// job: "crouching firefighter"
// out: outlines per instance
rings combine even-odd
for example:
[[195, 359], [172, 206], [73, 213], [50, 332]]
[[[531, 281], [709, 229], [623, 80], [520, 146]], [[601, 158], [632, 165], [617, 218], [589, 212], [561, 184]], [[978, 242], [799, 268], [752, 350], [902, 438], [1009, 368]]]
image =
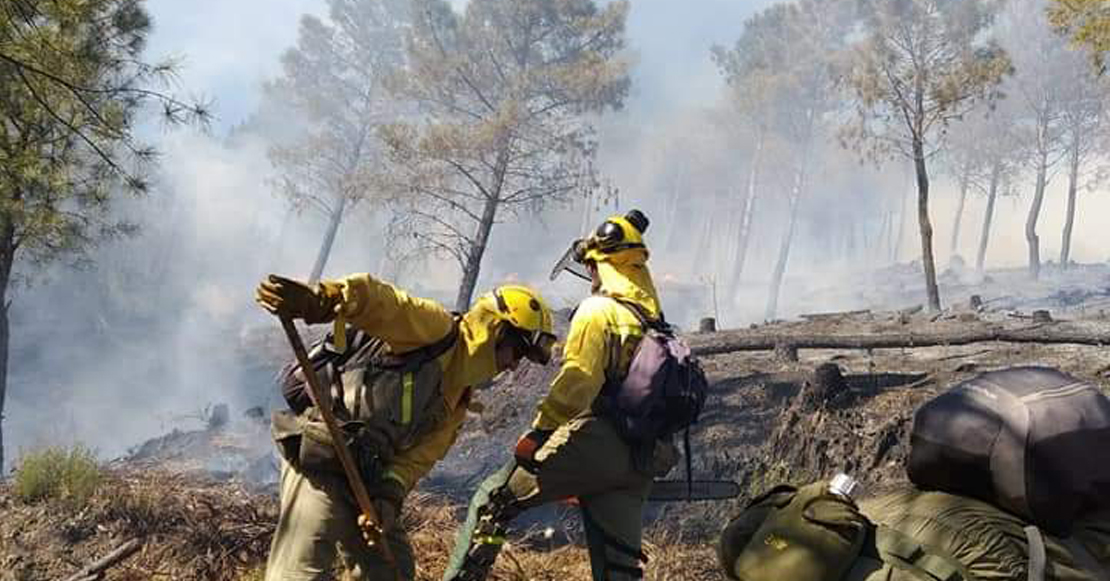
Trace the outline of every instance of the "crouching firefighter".
[[[662, 390], [649, 392], [648, 384], [657, 377], [670, 341], [677, 341], [665, 325], [654, 285], [647, 267], [648, 251], [641, 238], [649, 223], [641, 212], [607, 219], [588, 239], [577, 241], [552, 274], [564, 268], [592, 282], [592, 295], [581, 303], [574, 314], [564, 348], [562, 365], [529, 430], [516, 444], [513, 460], [484, 481], [475, 495], [444, 576], [445, 581], [476, 581], [485, 579], [505, 541], [510, 521], [525, 510], [550, 502], [576, 499], [582, 513], [593, 580], [620, 581], [642, 578], [646, 556], [641, 549], [642, 509], [654, 476], [663, 476], [675, 465], [677, 453], [670, 436], [695, 419], [704, 399], [704, 376], [691, 358], [675, 360], [669, 369], [694, 381], [668, 387], [678, 401], [663, 414]], [[625, 413], [639, 407], [642, 416]]]
[[341, 427], [380, 521], [376, 525], [383, 533], [396, 567], [365, 542], [358, 506], [299, 366], [290, 363], [281, 374], [282, 391], [291, 409], [274, 412], [272, 431], [281, 455], [280, 514], [267, 565], [266, 581], [298, 581], [334, 579], [337, 564], [346, 569], [351, 580], [415, 578], [414, 553], [398, 520], [405, 496], [453, 444], [470, 402], [473, 389], [526, 358], [542, 364], [549, 361], [554, 340], [549, 309], [537, 293], [523, 286], [503, 286], [484, 296], [465, 314], [453, 314], [434, 301], [413, 297], [364, 273], [311, 286], [271, 274], [256, 290], [256, 301], [270, 312], [288, 318], [300, 318], [310, 324], [335, 322], [335, 331], [311, 349], [310, 358], [325, 392], [330, 392], [330, 408]]

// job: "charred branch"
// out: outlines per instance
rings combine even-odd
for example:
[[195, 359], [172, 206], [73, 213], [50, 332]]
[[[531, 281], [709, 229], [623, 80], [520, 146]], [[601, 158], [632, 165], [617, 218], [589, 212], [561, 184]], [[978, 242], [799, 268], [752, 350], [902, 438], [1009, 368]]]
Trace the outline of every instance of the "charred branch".
[[66, 579], [66, 581], [82, 581], [100, 579], [103, 572], [112, 567], [118, 564], [132, 555], [142, 547], [142, 542], [138, 539], [133, 539], [121, 545], [114, 550], [97, 561], [87, 566]]

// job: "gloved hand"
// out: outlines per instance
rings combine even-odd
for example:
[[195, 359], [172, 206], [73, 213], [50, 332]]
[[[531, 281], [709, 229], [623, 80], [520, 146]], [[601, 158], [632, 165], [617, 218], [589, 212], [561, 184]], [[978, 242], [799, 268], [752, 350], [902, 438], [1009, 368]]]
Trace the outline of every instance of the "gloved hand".
[[313, 287], [301, 282], [277, 275], [271, 274], [258, 285], [255, 294], [255, 301], [272, 314], [302, 319], [309, 324], [327, 323], [336, 317], [336, 309], [342, 299], [342, 294], [338, 283], [330, 282], [322, 282]]
[[[359, 514], [357, 521], [360, 531], [365, 543], [370, 547], [375, 547], [379, 541], [384, 542], [384, 529], [375, 524], [364, 514]], [[379, 511], [379, 519], [381, 513]]]
[[[379, 519], [378, 526], [383, 534], [387, 533], [398, 524], [406, 491], [399, 481], [391, 478], [384, 478], [375, 486], [368, 491], [372, 503]], [[360, 515], [357, 522], [362, 530], [363, 537], [369, 545], [375, 537], [373, 524], [369, 522], [365, 515]]]
[[360, 514], [357, 519], [364, 541], [372, 548], [379, 540], [384, 542], [384, 537], [393, 527], [397, 526], [400, 509], [400, 505], [395, 505], [390, 501], [382, 499], [373, 499], [372, 503], [378, 516], [379, 522], [375, 526], [365, 514]]
[[514, 451], [514, 455], [518, 464], [528, 471], [534, 473], [538, 468], [538, 464], [534, 457], [539, 448], [544, 445], [553, 432], [553, 430], [538, 430], [534, 429], [525, 433], [518, 441]]

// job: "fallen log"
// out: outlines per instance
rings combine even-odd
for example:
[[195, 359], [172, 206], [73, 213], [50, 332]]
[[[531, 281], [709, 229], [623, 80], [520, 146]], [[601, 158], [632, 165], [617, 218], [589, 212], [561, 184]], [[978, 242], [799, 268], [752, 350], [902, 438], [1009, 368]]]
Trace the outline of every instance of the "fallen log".
[[139, 550], [143, 543], [138, 539], [132, 539], [119, 546], [114, 550], [97, 561], [89, 565], [67, 578], [66, 581], [79, 581], [94, 580], [100, 578], [101, 573], [124, 560]]
[[687, 336], [693, 354], [703, 356], [742, 351], [774, 350], [778, 353], [787, 353], [802, 349], [884, 349], [966, 345], [990, 342], [1093, 345], [1097, 346], [1110, 345], [1110, 328], [1103, 326], [1098, 331], [1088, 327], [1050, 324], [1019, 328], [1007, 328], [1000, 326], [970, 329], [915, 332], [892, 332], [839, 334], [797, 333], [769, 333], [766, 328], [755, 331], [721, 331], [711, 336]]
[[799, 318], [809, 321], [825, 321], [846, 318], [857, 317], [870, 314], [872, 312], [868, 309], [859, 310], [832, 312], [808, 313], [799, 315]]

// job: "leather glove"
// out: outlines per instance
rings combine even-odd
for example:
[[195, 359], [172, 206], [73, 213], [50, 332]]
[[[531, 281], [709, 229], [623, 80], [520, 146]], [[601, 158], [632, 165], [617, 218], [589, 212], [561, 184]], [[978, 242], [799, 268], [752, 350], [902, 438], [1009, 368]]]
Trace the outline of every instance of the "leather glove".
[[514, 453], [517, 463], [529, 472], [535, 473], [539, 466], [535, 459], [535, 455], [539, 448], [543, 446], [553, 432], [553, 430], [531, 430], [523, 435], [518, 441], [515, 448]]
[[373, 499], [372, 503], [380, 521], [376, 527], [372, 524], [369, 518], [363, 513], [358, 516], [357, 522], [364, 540], [369, 546], [374, 546], [380, 537], [384, 543], [384, 536], [397, 525], [400, 509], [391, 502], [381, 499]]
[[[398, 524], [406, 491], [401, 483], [391, 478], [384, 478], [379, 484], [368, 491], [375, 510], [378, 514], [379, 521], [378, 526], [383, 534], [387, 533]], [[374, 537], [374, 528], [365, 515], [359, 515], [358, 521], [363, 537], [369, 545]]]
[[314, 286], [310, 286], [304, 283], [277, 275], [271, 274], [259, 284], [255, 292], [255, 300], [265, 309], [275, 315], [302, 319], [308, 324], [326, 323], [335, 319], [337, 309], [342, 299], [342, 295], [339, 283], [329, 282], [322, 282]]

